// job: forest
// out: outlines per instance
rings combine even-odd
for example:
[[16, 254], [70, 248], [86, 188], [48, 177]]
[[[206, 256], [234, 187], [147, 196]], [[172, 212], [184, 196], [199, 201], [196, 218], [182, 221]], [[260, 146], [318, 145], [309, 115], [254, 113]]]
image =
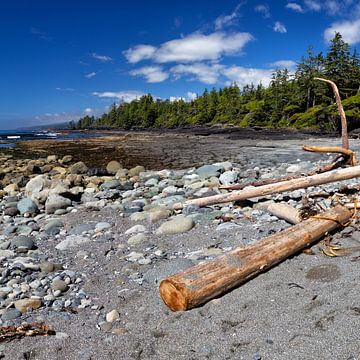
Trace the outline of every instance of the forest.
[[71, 121], [69, 125], [71, 129], [112, 128], [130, 129], [172, 127], [181, 127], [191, 125], [231, 124], [242, 127], [251, 127], [256, 126], [276, 128], [283, 127], [302, 129], [309, 128], [318, 129], [326, 131], [338, 131], [340, 124], [339, 117], [332, 90], [327, 84], [313, 79], [319, 77], [334, 81], [338, 86], [348, 121], [349, 129], [360, 127], [360, 60], [356, 49], [352, 49], [343, 39], [340, 33], [336, 33], [330, 43], [326, 53], [315, 53], [313, 48], [309, 47], [306, 54], [298, 62], [295, 71], [291, 72], [287, 69], [278, 69], [273, 72], [271, 81], [268, 87], [250, 84], [241, 88], [235, 83], [223, 88], [205, 89], [202, 95], [198, 95], [194, 100], [186, 102], [182, 99], [175, 101], [155, 99], [150, 93], [128, 103], [121, 101], [119, 105], [113, 104], [109, 112], [98, 118], [87, 116], [81, 118], [77, 121]]

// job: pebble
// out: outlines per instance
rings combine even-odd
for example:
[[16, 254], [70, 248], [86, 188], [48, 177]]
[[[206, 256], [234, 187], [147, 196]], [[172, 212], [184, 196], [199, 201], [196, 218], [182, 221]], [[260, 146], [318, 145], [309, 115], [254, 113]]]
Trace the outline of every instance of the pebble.
[[129, 229], [125, 231], [125, 234], [128, 235], [136, 233], [145, 233], [147, 232], [147, 228], [143, 225], [135, 225]]
[[120, 319], [120, 315], [118, 311], [115, 309], [113, 309], [113, 310], [107, 313], [106, 316], [106, 321], [110, 323], [112, 323]]
[[38, 309], [42, 304], [41, 300], [29, 298], [30, 299], [21, 299], [14, 302], [15, 308], [22, 313], [23, 313], [27, 312], [29, 308], [36, 309]]

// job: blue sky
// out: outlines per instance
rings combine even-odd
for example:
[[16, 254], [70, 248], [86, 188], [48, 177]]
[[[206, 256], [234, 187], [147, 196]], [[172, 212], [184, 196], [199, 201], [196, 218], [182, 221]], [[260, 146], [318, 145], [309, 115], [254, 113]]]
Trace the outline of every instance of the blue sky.
[[178, 1], [174, 0], [131, 1], [59, 0], [5, 0], [0, 3], [0, 129], [10, 129], [19, 127], [70, 121], [86, 114], [98, 115], [106, 111], [111, 104], [120, 100], [129, 101], [146, 93], [151, 93], [154, 97], [175, 99], [181, 97], [189, 100], [202, 93], [205, 88], [223, 87], [235, 80], [240, 86], [253, 82], [267, 85], [273, 69], [285, 66], [292, 69], [311, 44], [317, 52], [325, 50], [335, 31], [340, 31], [346, 41], [355, 48], [360, 41], [360, 5], [358, 1], [352, 0], [227, 1], [207, 0]]

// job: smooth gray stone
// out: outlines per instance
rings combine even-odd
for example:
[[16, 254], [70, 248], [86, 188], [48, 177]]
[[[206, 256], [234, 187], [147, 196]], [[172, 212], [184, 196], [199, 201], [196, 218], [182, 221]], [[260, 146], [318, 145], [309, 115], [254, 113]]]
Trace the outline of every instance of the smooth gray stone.
[[21, 214], [30, 213], [36, 213], [38, 210], [38, 208], [36, 204], [29, 198], [26, 197], [22, 199], [17, 203], [17, 208]]
[[18, 236], [17, 236], [11, 240], [11, 246], [17, 248], [21, 247], [31, 250], [36, 248], [34, 240], [35, 240], [33, 236], [20, 235]]
[[5, 321], [13, 320], [17, 318], [21, 317], [22, 313], [18, 310], [14, 308], [11, 308], [7, 310], [6, 311], [1, 317], [2, 320]]

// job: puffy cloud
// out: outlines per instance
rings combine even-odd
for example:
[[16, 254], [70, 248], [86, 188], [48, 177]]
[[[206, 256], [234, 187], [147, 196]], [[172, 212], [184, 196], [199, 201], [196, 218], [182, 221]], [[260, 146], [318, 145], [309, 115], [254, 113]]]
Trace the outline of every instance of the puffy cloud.
[[261, 13], [264, 18], [270, 18], [271, 16], [269, 6], [266, 4], [260, 4], [256, 6], [255, 6], [254, 10], [259, 13]]
[[355, 20], [341, 21], [333, 23], [330, 27], [325, 30], [324, 35], [324, 39], [329, 42], [334, 36], [336, 32], [340, 32], [342, 36], [344, 41], [351, 45], [355, 44], [360, 42], [360, 18]]
[[92, 53], [91, 55], [93, 58], [102, 62], [109, 62], [114, 60], [109, 56], [104, 55], [100, 55], [96, 53]]
[[202, 63], [196, 63], [192, 64], [187, 65], [181, 64], [173, 67], [169, 70], [176, 76], [174, 77], [179, 78], [183, 75], [192, 75], [192, 80], [196, 79], [204, 83], [209, 84], [214, 84], [217, 82], [220, 75], [220, 72], [223, 68], [223, 66], [219, 64], [215, 64], [209, 65]]
[[146, 66], [148, 67], [144, 67], [130, 71], [129, 74], [133, 76], [143, 76], [145, 77], [147, 82], [150, 83], [154, 83], [161, 82], [165, 80], [169, 77], [168, 73], [163, 71], [163, 69], [159, 66]]
[[177, 62], [192, 62], [208, 60], [217, 60], [223, 55], [228, 55], [235, 54], [241, 51], [246, 44], [253, 39], [251, 34], [243, 32], [237, 32], [228, 34], [221, 32], [215, 32], [208, 35], [198, 33], [194, 33], [183, 38], [169, 41], [162, 44], [157, 48], [150, 45], [139, 45], [124, 52], [125, 56], [130, 63], [136, 63], [145, 59], [150, 59], [158, 63]]
[[278, 21], [276, 21], [273, 27], [273, 31], [281, 33], [287, 33], [287, 29], [286, 29], [285, 25]]
[[87, 78], [91, 78], [97, 75], [97, 73], [95, 72], [90, 72], [90, 73], [83, 75]]
[[193, 92], [189, 91], [188, 91], [186, 95], [186, 96], [189, 101], [194, 100], [197, 98], [197, 94]]
[[94, 111], [94, 109], [90, 108], [85, 108], [84, 111], [85, 114], [89, 115], [93, 113]]
[[185, 102], [185, 98], [183, 97], [170, 96], [169, 101], [171, 102], [175, 102], [180, 100], [184, 100]]
[[251, 84], [255, 84], [256, 85], [260, 83], [265, 86], [268, 86], [271, 80], [271, 76], [273, 70], [269, 69], [247, 68], [238, 66], [232, 66], [225, 69], [221, 72], [232, 82], [236, 82], [240, 87]]
[[118, 99], [121, 101], [127, 102], [131, 102], [131, 101], [139, 98], [144, 95], [144, 93], [139, 91], [119, 91], [115, 92], [111, 91], [107, 91], [103, 92], [94, 92], [91, 94], [100, 98], [105, 98]]
[[288, 9], [290, 9], [296, 12], [303, 13], [304, 11], [304, 10], [300, 4], [291, 2], [286, 5], [287, 10]]
[[233, 25], [236, 21], [237, 19], [240, 15], [239, 11], [241, 7], [243, 4], [241, 3], [239, 4], [238, 4], [232, 13], [228, 15], [222, 15], [218, 17], [215, 21], [215, 30], [220, 30], [227, 26]]
[[124, 55], [128, 61], [128, 62], [132, 63], [136, 63], [142, 60], [149, 59], [151, 58], [156, 51], [156, 47], [149, 45], [145, 45], [141, 44], [127, 50], [123, 52]]

